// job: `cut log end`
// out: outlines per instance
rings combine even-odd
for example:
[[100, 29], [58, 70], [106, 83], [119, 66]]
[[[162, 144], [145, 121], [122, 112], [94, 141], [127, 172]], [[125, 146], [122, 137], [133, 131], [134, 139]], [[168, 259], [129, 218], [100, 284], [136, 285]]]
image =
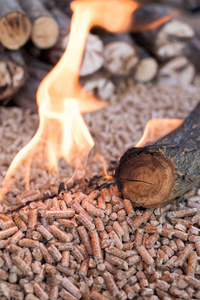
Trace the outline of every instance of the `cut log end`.
[[129, 74], [132, 69], [136, 66], [139, 60], [136, 49], [134, 46], [129, 43], [122, 41], [116, 41], [106, 45], [104, 49], [104, 66], [107, 71], [114, 75], [123, 75], [125, 76]]
[[14, 95], [24, 83], [26, 79], [27, 75], [24, 66], [18, 64], [12, 61], [6, 61], [0, 60], [0, 102], [3, 101], [6, 103], [6, 101]]
[[145, 83], [150, 81], [154, 79], [158, 71], [158, 65], [157, 61], [153, 58], [152, 57], [148, 57], [143, 59], [139, 62], [139, 63], [136, 69], [135, 76], [134, 74], [134, 79], [139, 82], [143, 82]]
[[16, 50], [18, 49], [26, 43], [31, 33], [31, 24], [29, 19], [25, 14], [17, 12], [13, 12], [8, 14], [0, 19], [0, 39], [3, 46], [7, 48], [12, 50]]
[[152, 207], [157, 207], [167, 202], [175, 199], [183, 195], [200, 182], [200, 166], [199, 162], [200, 158], [200, 102], [196, 107], [180, 126], [173, 131], [149, 145], [139, 148], [134, 147], [128, 150], [123, 154], [116, 172], [116, 179], [119, 190], [128, 198], [132, 201], [135, 206]]
[[163, 61], [169, 58], [179, 55], [186, 45], [187, 42], [191, 40], [194, 36], [194, 31], [189, 25], [178, 20], [171, 20], [171, 21], [165, 24], [158, 34], [155, 41], [155, 53], [158, 58]]
[[54, 46], [58, 38], [59, 32], [59, 28], [57, 23], [54, 19], [54, 18], [48, 16], [45, 16], [41, 17], [36, 20], [35, 21], [33, 25], [31, 38], [32, 38], [33, 43], [39, 48], [42, 49], [46, 49], [51, 47]]
[[172, 59], [162, 66], [158, 73], [158, 84], [165, 85], [177, 85], [182, 84], [182, 85], [186, 84], [190, 84], [194, 80], [195, 74], [195, 68], [192, 62], [187, 58], [183, 56], [179, 56], [181, 57], [176, 57]]
[[82, 64], [80, 71], [80, 76], [86, 76], [92, 74], [101, 68], [103, 65], [104, 60], [103, 59], [103, 44], [101, 40], [100, 40], [98, 36], [91, 34], [89, 34], [87, 38], [87, 42], [85, 47], [85, 51], [83, 59]]
[[122, 162], [119, 166], [116, 171], [117, 183], [119, 189], [123, 194], [127, 198], [131, 200], [134, 206], [139, 207], [159, 207], [162, 203], [166, 202], [174, 186], [174, 167], [171, 161], [167, 160], [159, 153], [152, 153], [149, 151], [140, 151], [141, 148], [134, 148], [135, 154], [125, 161], [123, 156], [121, 159]]

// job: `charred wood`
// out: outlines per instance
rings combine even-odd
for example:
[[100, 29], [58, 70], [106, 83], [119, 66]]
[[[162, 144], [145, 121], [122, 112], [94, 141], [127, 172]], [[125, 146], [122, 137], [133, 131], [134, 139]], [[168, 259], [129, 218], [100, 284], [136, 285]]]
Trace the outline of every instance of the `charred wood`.
[[122, 192], [124, 196], [131, 200], [134, 206], [153, 207], [157, 207], [182, 195], [195, 185], [200, 182], [200, 105], [200, 103], [178, 128], [160, 139], [151, 145], [142, 147], [134, 147], [126, 151], [120, 160], [119, 165], [116, 170], [116, 176], [118, 188]]

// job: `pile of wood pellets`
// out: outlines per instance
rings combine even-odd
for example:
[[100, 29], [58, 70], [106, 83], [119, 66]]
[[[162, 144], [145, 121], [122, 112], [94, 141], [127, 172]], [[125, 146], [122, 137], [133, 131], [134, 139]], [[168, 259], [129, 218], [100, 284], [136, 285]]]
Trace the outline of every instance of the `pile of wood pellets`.
[[[0, 215], [0, 299], [35, 300], [40, 299], [45, 300], [65, 299], [69, 300], [86, 299], [102, 300], [111, 299], [148, 299], [152, 300], [163, 299], [200, 299], [200, 267], [199, 263], [200, 247], [200, 214], [198, 208], [186, 208], [188, 199], [169, 204], [157, 209], [140, 209], [134, 208], [128, 199], [123, 199], [115, 184], [111, 184], [106, 187], [95, 189], [87, 195], [80, 191], [70, 190], [61, 190], [57, 196], [31, 202], [15, 210]], [[196, 202], [200, 196], [190, 196], [190, 201]], [[194, 192], [200, 195], [200, 190]]]

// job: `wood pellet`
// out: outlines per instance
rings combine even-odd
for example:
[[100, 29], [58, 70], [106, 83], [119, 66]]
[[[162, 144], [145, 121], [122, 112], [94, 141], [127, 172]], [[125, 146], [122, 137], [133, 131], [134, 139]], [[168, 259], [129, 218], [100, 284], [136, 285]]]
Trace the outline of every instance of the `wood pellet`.
[[[9, 223], [10, 227], [0, 230], [0, 297], [22, 299], [100, 299], [160, 299], [164, 298], [199, 299], [200, 291], [200, 246], [198, 216], [200, 217], [198, 210], [192, 208], [188, 211], [184, 209], [179, 209], [179, 203], [174, 203], [170, 210], [163, 211], [160, 215], [158, 210], [149, 209], [143, 210], [133, 208], [131, 202], [121, 196], [112, 183], [109, 187], [86, 194], [74, 191], [65, 191], [53, 199], [47, 199], [39, 204], [33, 201], [30, 205], [10, 214], [0, 214], [0, 221]], [[109, 203], [109, 214], [106, 210]], [[27, 217], [23, 218], [25, 211]]]

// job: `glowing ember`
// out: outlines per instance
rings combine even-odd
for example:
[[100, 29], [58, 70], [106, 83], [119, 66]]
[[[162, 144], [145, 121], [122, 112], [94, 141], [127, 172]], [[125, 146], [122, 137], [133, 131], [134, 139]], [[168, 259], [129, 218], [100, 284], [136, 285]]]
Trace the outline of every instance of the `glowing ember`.
[[145, 127], [145, 129], [142, 137], [139, 141], [135, 146], [136, 147], [141, 147], [148, 143], [150, 143], [169, 133], [174, 130], [179, 126], [180, 126], [183, 121], [182, 119], [159, 119], [155, 118], [157, 119], [152, 119], [148, 121]]

